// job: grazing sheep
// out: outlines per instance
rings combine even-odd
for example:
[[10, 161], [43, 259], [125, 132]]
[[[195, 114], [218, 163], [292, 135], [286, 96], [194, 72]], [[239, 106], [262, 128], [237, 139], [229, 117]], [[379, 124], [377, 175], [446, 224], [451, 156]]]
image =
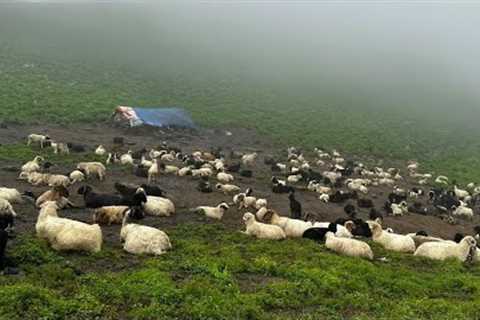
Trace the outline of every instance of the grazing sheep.
[[99, 224], [90, 225], [85, 223], [64, 218], [59, 218], [57, 213], [58, 207], [56, 202], [48, 201], [42, 204], [35, 228], [36, 228], [37, 236], [48, 241], [54, 250], [61, 251], [77, 251], [100, 252], [102, 244], [102, 232]]
[[416, 256], [421, 256], [436, 260], [444, 260], [450, 258], [455, 258], [461, 261], [461, 262], [465, 262], [471, 253], [473, 248], [475, 251], [477, 242], [474, 238], [470, 236], [466, 236], [458, 244], [454, 242], [449, 241], [429, 242], [424, 243], [418, 247], [414, 254]]
[[147, 201], [142, 205], [144, 210], [147, 215], [158, 216], [169, 216], [175, 213], [175, 206], [171, 200], [163, 197], [153, 196], [147, 196]]
[[217, 183], [216, 185], [216, 189], [222, 191], [225, 195], [230, 194], [236, 193], [240, 191], [241, 190], [238, 186], [230, 184], [225, 184]]
[[122, 223], [124, 217], [129, 208], [128, 206], [104, 206], [106, 207], [101, 207], [94, 210], [93, 217], [93, 222], [95, 223], [111, 225], [112, 224], [118, 224]]
[[124, 250], [129, 253], [138, 255], [143, 254], [162, 255], [172, 248], [170, 240], [166, 233], [158, 229], [151, 227], [127, 222], [128, 217], [131, 216], [131, 210], [127, 210], [124, 217], [120, 234], [121, 240], [124, 241]]
[[203, 214], [207, 217], [214, 219], [221, 220], [226, 211], [230, 208], [229, 207], [227, 203], [222, 203], [215, 207], [205, 206], [201, 206], [197, 207], [193, 210], [194, 212]]
[[43, 149], [47, 141], [50, 141], [51, 139], [48, 135], [30, 134], [27, 139], [27, 145], [29, 146], [33, 143], [38, 143], [42, 149]]
[[369, 226], [372, 232], [372, 237], [373, 241], [378, 243], [388, 250], [407, 253], [413, 253], [415, 250], [415, 243], [413, 239], [409, 236], [392, 233], [387, 232], [382, 230], [382, 226], [378, 223], [373, 221], [368, 221]]
[[254, 163], [257, 157], [257, 153], [249, 153], [251, 154], [247, 154], [243, 155], [241, 160], [242, 160], [243, 165], [248, 166], [252, 166]]
[[84, 172], [86, 177], [89, 178], [93, 175], [94, 175], [101, 181], [103, 181], [105, 177], [106, 173], [106, 169], [104, 165], [102, 163], [98, 162], [81, 162], [77, 164], [77, 169], [82, 171], [83, 172]]
[[100, 145], [96, 148], [95, 153], [96, 155], [100, 156], [104, 156], [107, 152], [107, 151], [104, 147], [103, 145]]
[[21, 171], [23, 174], [24, 172], [27, 173], [36, 172], [40, 170], [41, 166], [41, 164], [44, 160], [44, 158], [40, 156], [36, 156], [33, 160], [26, 163], [22, 166]]
[[325, 244], [326, 248], [343, 255], [354, 257], [367, 258], [365, 259], [373, 260], [373, 253], [370, 247], [367, 243], [357, 240], [353, 239], [338, 237], [337, 238], [333, 232], [327, 232], [325, 236], [326, 239]]
[[78, 170], [73, 170], [69, 175], [69, 179], [70, 177], [71, 184], [76, 184], [74, 183], [85, 181], [85, 176], [82, 171]]
[[261, 239], [281, 240], [286, 238], [286, 234], [279, 226], [257, 222], [254, 215], [248, 212], [243, 215], [243, 220], [246, 226], [246, 230], [242, 233]]
[[51, 201], [56, 202], [58, 209], [62, 209], [68, 206], [72, 206], [73, 208], [73, 204], [68, 200], [69, 194], [68, 190], [63, 186], [57, 186], [52, 189], [45, 192], [37, 198], [35, 204], [37, 208], [40, 208], [42, 204], [48, 201]]

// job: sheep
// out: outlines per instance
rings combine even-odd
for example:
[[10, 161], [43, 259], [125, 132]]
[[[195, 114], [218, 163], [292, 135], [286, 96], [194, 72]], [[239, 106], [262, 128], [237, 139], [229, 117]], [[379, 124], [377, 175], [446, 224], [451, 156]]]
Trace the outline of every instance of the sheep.
[[172, 248], [170, 240], [166, 233], [158, 229], [152, 227], [131, 223], [127, 223], [127, 219], [131, 216], [131, 210], [127, 210], [124, 217], [120, 234], [121, 239], [124, 243], [123, 249], [127, 252], [133, 254], [143, 254], [162, 255]]
[[226, 211], [230, 208], [229, 207], [227, 203], [222, 203], [215, 207], [205, 206], [201, 206], [197, 207], [193, 210], [194, 212], [204, 214], [206, 217], [218, 220], [221, 220]]
[[192, 177], [208, 177], [212, 175], [213, 173], [213, 171], [209, 168], [202, 168], [198, 169], [194, 169], [190, 172], [192, 173]]
[[321, 194], [320, 194], [318, 198], [318, 199], [324, 203], [328, 203], [330, 200], [330, 195], [329, 195], [325, 193]]
[[0, 187], [0, 199], [2, 199], [6, 200], [11, 203], [22, 203], [24, 202], [22, 196], [22, 195], [17, 189], [13, 188]]
[[160, 156], [160, 160], [162, 161], [166, 161], [171, 162], [175, 160], [175, 156], [174, 152], [172, 153], [165, 153]]
[[108, 153], [107, 160], [106, 158], [106, 163], [107, 165], [119, 163], [121, 161], [118, 158], [118, 157], [117, 153]]
[[326, 238], [325, 245], [328, 249], [338, 253], [344, 255], [352, 257], [356, 257], [365, 258], [369, 260], [373, 260], [373, 254], [372, 250], [368, 244], [359, 240], [346, 238], [336, 237], [334, 233], [330, 231], [326, 233], [325, 238]]
[[286, 217], [279, 216], [274, 210], [268, 210], [264, 216], [264, 221], [268, 222], [271, 224], [276, 225], [280, 227], [284, 230], [286, 236], [292, 238], [297, 238], [302, 237], [303, 234], [307, 229], [312, 227], [314, 225], [310, 222], [306, 222], [298, 219], [294, 219]]
[[69, 174], [69, 178], [71, 182], [69, 183], [74, 184], [76, 184], [74, 183], [85, 181], [85, 176], [82, 171], [78, 170], [74, 170]]
[[255, 202], [255, 207], [258, 211], [260, 208], [267, 207], [268, 203], [267, 199], [257, 199], [256, 204]]
[[[353, 236], [352, 231], [354, 230], [355, 224], [354, 222], [350, 220], [339, 223], [338, 224], [339, 220], [338, 218], [335, 222], [336, 226], [336, 230], [335, 235], [338, 237], [352, 238]], [[316, 228], [328, 228], [330, 222], [315, 222], [311, 225]]]
[[29, 146], [33, 143], [39, 143], [41, 148], [43, 149], [45, 145], [46, 142], [51, 140], [51, 139], [48, 135], [30, 134], [27, 139], [27, 145]]
[[54, 176], [53, 174], [49, 176], [47, 182], [49, 187], [55, 187], [62, 186], [66, 188], [67, 187], [71, 184], [71, 181], [69, 177], [64, 175], [59, 175], [55, 174]]
[[103, 145], [99, 145], [95, 150], [95, 154], [99, 156], [104, 156], [107, 152]]
[[290, 214], [293, 219], [301, 219], [302, 217], [302, 206], [300, 202], [295, 199], [295, 195], [294, 192], [291, 192], [288, 197], [289, 201], [290, 209]]
[[248, 166], [252, 166], [254, 163], [258, 155], [256, 154], [258, 153], [249, 153], [251, 154], [246, 154], [242, 156], [241, 160], [243, 164], [243, 165]]
[[148, 169], [148, 177], [147, 179], [148, 183], [152, 183], [152, 182], [156, 181], [159, 174], [159, 164], [157, 159], [155, 157], [152, 162], [152, 166]]
[[0, 216], [9, 215], [16, 217], [17, 215], [9, 201], [4, 199], [0, 198]]
[[454, 192], [455, 194], [458, 199], [462, 199], [466, 198], [470, 196], [470, 193], [468, 191], [460, 189], [459, 190], [455, 184], [454, 186]]
[[229, 183], [233, 181], [234, 181], [234, 179], [233, 175], [225, 173], [226, 172], [219, 172], [216, 177], [218, 181], [219, 181], [223, 183]]
[[255, 214], [257, 220], [259, 221], [263, 221], [266, 213], [268, 212], [268, 208], [266, 207], [261, 207], [260, 210], [259, 208]]
[[450, 241], [428, 242], [421, 244], [417, 249], [414, 254], [416, 256], [420, 256], [425, 257], [436, 260], [444, 260], [450, 258], [455, 258], [461, 261], [461, 262], [465, 262], [473, 250], [476, 250], [476, 246], [477, 242], [472, 236], [465, 236], [458, 244], [454, 242]]
[[84, 196], [85, 207], [90, 208], [97, 208], [105, 206], [120, 205], [124, 204], [122, 196], [114, 195], [97, 193], [93, 191], [92, 187], [88, 186], [83, 186], [78, 189], [77, 193]]
[[101, 250], [102, 242], [102, 231], [98, 224], [91, 225], [81, 222], [59, 217], [57, 213], [58, 207], [56, 203], [52, 201], [48, 201], [42, 204], [35, 228], [37, 236], [48, 241], [54, 250], [61, 251], [69, 251], [73, 250], [77, 251], [98, 252]]
[[351, 180], [353, 179], [348, 179], [346, 182], [346, 184], [347, 188], [353, 191], [357, 191], [366, 194], [368, 193], [368, 188], [362, 184], [356, 181]]
[[26, 163], [21, 167], [21, 172], [24, 173], [22, 172], [28, 173], [35, 172], [39, 171], [41, 167], [40, 165], [44, 160], [44, 158], [40, 156], [36, 156], [33, 160]]
[[403, 201], [399, 203], [401, 204], [392, 203], [390, 206], [392, 211], [393, 216], [402, 216], [406, 213], [408, 213], [407, 203], [404, 201]]
[[255, 197], [251, 196], [250, 197], [251, 189], [247, 189], [247, 193], [240, 193], [234, 196], [233, 199], [233, 203], [237, 205], [238, 205], [238, 209], [246, 208], [252, 207], [252, 209], [255, 205], [257, 200]]
[[236, 193], [240, 191], [240, 187], [230, 184], [225, 184], [217, 183], [216, 185], [216, 189], [224, 193], [225, 195], [230, 194]]
[[105, 207], [95, 208], [93, 215], [93, 222], [95, 223], [111, 225], [112, 223], [116, 224], [120, 224], [129, 208], [128, 206], [103, 206]]
[[147, 196], [147, 201], [141, 205], [147, 215], [158, 216], [169, 216], [175, 213], [175, 205], [170, 199], [162, 197], [154, 196]]
[[68, 145], [65, 143], [56, 143], [52, 141], [51, 144], [52, 149], [53, 147], [54, 154], [70, 154], [70, 151]]
[[417, 248], [424, 243], [429, 242], [437, 242], [446, 241], [440, 238], [429, 236], [425, 233], [420, 231], [416, 233], [410, 233], [406, 235], [409, 236], [414, 240], [414, 241]]
[[301, 181], [303, 177], [301, 174], [296, 174], [298, 175], [290, 175], [287, 177], [287, 181], [291, 183], [297, 183]]
[[120, 163], [123, 165], [132, 165], [134, 164], [132, 155], [132, 151], [130, 150], [129, 149], [127, 153], [120, 156]]
[[474, 216], [473, 210], [470, 208], [463, 205], [461, 205], [457, 207], [455, 206], [452, 207], [453, 212], [451, 213], [455, 216], [458, 216], [467, 218], [471, 220], [472, 220]]
[[82, 171], [83, 172], [84, 172], [86, 177], [89, 178], [93, 175], [94, 175], [101, 181], [105, 180], [106, 170], [105, 166], [102, 163], [98, 162], [81, 162], [77, 164], [77, 169]]
[[286, 234], [279, 226], [261, 223], [256, 221], [255, 217], [252, 213], [248, 212], [243, 215], [243, 220], [246, 226], [246, 230], [242, 233], [253, 236], [259, 239], [282, 240], [286, 238]]
[[439, 176], [435, 179], [435, 183], [439, 184], [448, 185], [449, 181], [448, 177], [444, 176]]
[[[114, 187], [122, 196], [130, 197], [138, 193], [145, 193], [146, 195], [164, 197], [166, 192], [159, 187], [154, 185], [149, 185], [145, 184], [137, 185], [122, 184], [115, 181]], [[129, 205], [139, 205], [139, 203], [133, 203]]]
[[336, 233], [337, 231], [337, 224], [333, 223], [330, 223], [327, 228], [313, 227], [309, 228], [303, 233], [302, 238], [305, 238], [313, 240], [318, 242], [321, 241], [325, 240], [325, 236], [327, 232], [331, 232]]
[[68, 206], [73, 206], [73, 204], [68, 200], [69, 194], [68, 190], [63, 186], [57, 186], [52, 189], [45, 192], [37, 198], [35, 204], [37, 208], [40, 208], [42, 204], [48, 201], [53, 201], [57, 203], [57, 205], [58, 209], [62, 209]]
[[48, 180], [50, 176], [50, 174], [46, 174], [37, 172], [31, 172], [29, 173], [25, 172], [21, 172], [18, 178], [18, 179], [22, 180], [26, 180], [31, 184], [35, 186], [43, 185], [44, 184], [48, 184]]
[[372, 237], [373, 241], [378, 243], [388, 250], [407, 253], [413, 253], [415, 250], [415, 242], [411, 237], [394, 233], [389, 233], [383, 230], [381, 225], [374, 221], [367, 221], [368, 224], [372, 232]]
[[182, 177], [185, 176], [193, 174], [191, 173], [192, 169], [189, 167], [183, 167], [182, 169], [181, 167], [177, 173], [177, 175]]

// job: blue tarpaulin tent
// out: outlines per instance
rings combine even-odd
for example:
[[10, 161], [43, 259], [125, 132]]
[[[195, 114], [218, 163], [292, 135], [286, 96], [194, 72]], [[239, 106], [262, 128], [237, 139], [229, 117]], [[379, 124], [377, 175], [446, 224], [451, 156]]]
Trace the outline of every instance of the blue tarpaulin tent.
[[143, 108], [119, 106], [117, 107], [115, 112], [116, 116], [120, 116], [121, 119], [129, 120], [131, 126], [146, 125], [161, 127], [173, 127], [192, 128], [196, 128], [195, 124], [188, 113], [184, 110], [180, 108]]

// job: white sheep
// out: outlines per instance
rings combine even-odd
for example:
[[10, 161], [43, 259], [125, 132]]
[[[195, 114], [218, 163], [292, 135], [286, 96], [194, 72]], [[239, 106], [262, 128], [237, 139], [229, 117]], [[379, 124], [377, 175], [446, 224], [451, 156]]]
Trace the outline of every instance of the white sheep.
[[312, 222], [307, 222], [300, 220], [281, 216], [273, 210], [269, 210], [264, 215], [263, 220], [273, 225], [278, 226], [284, 230], [286, 236], [290, 238], [298, 238], [302, 237], [305, 231], [313, 226]]
[[455, 258], [463, 262], [465, 261], [471, 252], [476, 246], [476, 240], [470, 236], [466, 236], [458, 243], [450, 241], [430, 242], [424, 243], [418, 247], [414, 254], [416, 256], [421, 256], [436, 260], [444, 260], [450, 258]]
[[215, 185], [217, 189], [218, 190], [222, 191], [225, 195], [230, 194], [232, 194], [240, 191], [240, 187], [230, 184], [223, 184], [219, 183]]
[[203, 214], [207, 217], [214, 219], [221, 220], [223, 216], [225, 213], [229, 208], [228, 204], [224, 203], [222, 203], [215, 207], [205, 206], [201, 206], [194, 208], [194, 212]]
[[24, 202], [22, 196], [22, 195], [18, 190], [14, 188], [0, 187], [0, 199], [2, 199], [6, 200], [11, 203], [22, 203]]
[[8, 200], [2, 199], [0, 197], [0, 215], [11, 215], [14, 217], [18, 216], [17, 215], [13, 208], [11, 204]]
[[57, 187], [62, 186], [66, 188], [71, 184], [71, 181], [69, 177], [64, 175], [61, 175], [53, 174], [49, 176], [47, 182], [48, 186], [53, 187]]
[[77, 169], [83, 171], [81, 172], [85, 172], [86, 177], [88, 178], [94, 175], [100, 180], [104, 180], [106, 173], [106, 169], [104, 165], [102, 163], [98, 162], [81, 162], [77, 164]]
[[399, 204], [393, 203], [391, 205], [392, 212], [393, 216], [402, 216], [407, 213], [408, 213], [408, 209], [407, 204], [405, 201], [401, 201]]
[[50, 201], [56, 202], [58, 209], [63, 209], [69, 205], [72, 206], [74, 205], [67, 199], [68, 192], [65, 188], [61, 187], [59, 188], [55, 188], [47, 191], [42, 194], [36, 199], [35, 203], [36, 207], [40, 208], [41, 207], [43, 203]]
[[407, 253], [413, 253], [415, 250], [415, 242], [411, 237], [394, 233], [390, 233], [382, 230], [382, 226], [378, 223], [373, 221], [368, 221], [368, 224], [372, 232], [372, 237], [373, 241], [378, 243], [388, 250]]
[[124, 250], [132, 254], [145, 254], [160, 255], [165, 253], [172, 248], [170, 240], [166, 233], [158, 229], [152, 227], [139, 225], [140, 224], [126, 223], [128, 212], [124, 218], [120, 234], [122, 241], [124, 241]]
[[237, 205], [238, 205], [238, 209], [242, 209], [244, 208], [246, 209], [252, 207], [250, 208], [254, 208], [257, 200], [255, 197], [247, 195], [247, 193], [239, 193], [233, 197], [233, 203]]
[[52, 141], [51, 144], [51, 146], [54, 152], [54, 154], [69, 154], [70, 152], [68, 145], [65, 143], [57, 143]]
[[216, 177], [218, 181], [219, 181], [223, 183], [229, 183], [233, 181], [234, 181], [234, 179], [233, 175], [225, 173], [226, 172], [219, 172]]
[[160, 160], [162, 161], [166, 161], [171, 162], [175, 160], [175, 153], [173, 152], [171, 153], [165, 153], [160, 156]]
[[71, 179], [71, 184], [75, 184], [75, 183], [84, 181], [85, 180], [85, 176], [82, 172], [78, 170], [73, 170], [69, 175], [70, 181]]
[[457, 188], [456, 184], [454, 187], [454, 192], [457, 198], [462, 199], [466, 198], [470, 196], [470, 193], [468, 191]]
[[322, 194], [320, 194], [318, 198], [320, 200], [325, 203], [328, 203], [330, 200], [330, 196], [328, 194], [324, 193]]
[[449, 180], [448, 177], [440, 175], [441, 176], [439, 176], [435, 179], [435, 183], [439, 184], [448, 185]]
[[369, 245], [366, 243], [358, 240], [340, 237], [335, 236], [334, 232], [327, 232], [325, 236], [325, 246], [329, 249], [342, 255], [353, 257], [358, 257], [373, 260], [373, 252]]
[[297, 183], [301, 181], [302, 179], [302, 175], [298, 174], [299, 175], [290, 175], [287, 177], [287, 181], [291, 183]]
[[346, 182], [346, 184], [347, 188], [353, 191], [356, 191], [361, 192], [365, 194], [367, 194], [369, 190], [368, 189], [367, 187], [360, 183], [354, 181], [350, 179], [349, 178]]
[[212, 175], [213, 173], [213, 171], [209, 168], [202, 168], [198, 169], [191, 169], [192, 177], [208, 177]]
[[182, 177], [185, 176], [186, 176], [192, 173], [192, 169], [189, 167], [182, 167], [184, 168], [180, 168], [177, 174], [177, 175]]
[[120, 163], [123, 165], [132, 165], [134, 164], [132, 154], [133, 153], [130, 149], [126, 154], [121, 155], [120, 159]]
[[154, 158], [152, 162], [152, 166], [148, 169], [148, 177], [147, 179], [149, 184], [155, 181], [156, 181], [159, 174], [159, 164], [156, 158]]
[[464, 205], [461, 205], [457, 207], [453, 206], [452, 209], [453, 210], [452, 213], [454, 216], [464, 217], [471, 220], [473, 219], [474, 215], [473, 209], [470, 208]]
[[257, 222], [254, 215], [248, 212], [243, 215], [243, 220], [246, 226], [246, 230], [242, 233], [261, 239], [281, 240], [286, 238], [286, 234], [279, 226]]
[[21, 167], [21, 171], [24, 172], [28, 173], [40, 171], [41, 165], [40, 167], [40, 163], [44, 161], [44, 158], [40, 156], [36, 156], [33, 160], [26, 163]]
[[96, 148], [95, 153], [96, 155], [100, 156], [104, 156], [107, 152], [107, 151], [104, 147], [103, 145], [100, 145]]
[[266, 207], [260, 207], [262, 208], [258, 209], [255, 215], [257, 220], [260, 221], [264, 221], [265, 214], [267, 213], [269, 209]]
[[153, 161], [147, 160], [146, 160], [144, 155], [142, 155], [140, 163], [143, 167], [148, 168], [149, 168], [153, 165]]
[[158, 216], [169, 216], [175, 213], [175, 206], [173, 202], [169, 199], [161, 197], [153, 196], [147, 196], [147, 202], [142, 204], [144, 210], [147, 215]]
[[29, 146], [33, 143], [39, 143], [41, 148], [43, 149], [46, 142], [50, 140], [50, 138], [48, 135], [30, 134], [27, 139], [27, 145]]
[[260, 198], [262, 199], [257, 199], [255, 205], [255, 207], [257, 210], [263, 207], [267, 207], [268, 203], [267, 199], [264, 199]]
[[31, 172], [29, 173], [25, 172], [21, 172], [19, 176], [19, 179], [23, 180], [27, 180], [28, 182], [29, 183], [35, 186], [43, 185], [47, 185], [50, 177], [50, 174], [46, 174], [37, 172]]
[[73, 250], [77, 251], [98, 252], [101, 250], [102, 242], [102, 232], [99, 224], [90, 225], [85, 223], [64, 218], [59, 218], [57, 213], [58, 207], [56, 203], [51, 201], [46, 201], [42, 206], [35, 226], [37, 234], [40, 238], [46, 239], [55, 250], [60, 251], [69, 251]]
[[256, 154], [258, 153], [249, 153], [251, 154], [247, 154], [243, 155], [241, 160], [244, 166], [249, 166], [253, 165], [258, 155]]

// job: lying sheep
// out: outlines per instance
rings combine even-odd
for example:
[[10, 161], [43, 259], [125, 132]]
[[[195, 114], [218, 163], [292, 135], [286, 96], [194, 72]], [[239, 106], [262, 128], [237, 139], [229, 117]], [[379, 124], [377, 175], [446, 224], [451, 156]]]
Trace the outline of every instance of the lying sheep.
[[241, 160], [242, 160], [243, 165], [248, 166], [252, 166], [255, 162], [258, 155], [257, 153], [249, 153], [251, 154], [247, 154], [243, 155]]
[[75, 251], [98, 252], [101, 250], [102, 242], [102, 232], [99, 224], [90, 225], [85, 223], [64, 218], [59, 218], [57, 213], [58, 207], [56, 203], [52, 201], [48, 201], [42, 204], [35, 228], [38, 237], [47, 240], [54, 250], [61, 251]]
[[55, 202], [57, 205], [58, 209], [62, 209], [68, 206], [74, 207], [73, 206], [73, 204], [68, 200], [69, 194], [68, 190], [64, 187], [62, 186], [58, 186], [54, 188], [45, 192], [37, 198], [35, 204], [37, 208], [41, 207], [44, 202], [50, 201]]
[[281, 240], [286, 238], [286, 234], [279, 226], [257, 222], [254, 215], [248, 212], [243, 215], [243, 220], [246, 226], [246, 230], [242, 233], [261, 239]]
[[44, 160], [44, 158], [40, 156], [36, 156], [33, 160], [26, 163], [21, 167], [21, 172], [24, 173], [38, 172], [41, 168], [41, 164]]
[[21, 172], [18, 178], [21, 180], [26, 180], [31, 184], [34, 186], [47, 185], [48, 185], [48, 181], [50, 177], [50, 174], [46, 174], [37, 172], [31, 172], [29, 173], [25, 172]]
[[378, 243], [388, 250], [407, 253], [413, 253], [415, 250], [415, 242], [411, 237], [394, 233], [390, 233], [382, 230], [382, 226], [378, 223], [373, 221], [367, 221], [372, 233], [372, 237], [373, 241]]
[[27, 145], [29, 146], [33, 143], [38, 143], [42, 149], [43, 149], [47, 141], [50, 141], [51, 139], [48, 135], [30, 134], [27, 139]]
[[158, 164], [160, 172], [164, 173], [165, 174], [172, 174], [177, 175], [179, 171], [179, 168], [175, 166], [171, 165], [165, 165], [164, 163], [160, 163]]
[[78, 170], [73, 170], [69, 175], [69, 179], [70, 177], [71, 184], [73, 184], [84, 181], [85, 180], [85, 176], [82, 171]]
[[118, 224], [122, 223], [124, 217], [129, 208], [128, 206], [104, 206], [106, 207], [101, 207], [94, 210], [93, 217], [93, 222], [95, 223], [111, 225], [112, 224]]
[[408, 213], [408, 209], [407, 204], [405, 201], [401, 201], [399, 204], [393, 203], [389, 206], [391, 206], [391, 208], [393, 216], [402, 216], [406, 213]]
[[473, 209], [463, 205], [457, 206], [459, 207], [453, 206], [451, 209], [453, 210], [452, 213], [454, 216], [464, 217], [468, 219], [472, 220], [474, 216]]
[[255, 208], [258, 210], [263, 207], [267, 207], [268, 203], [269, 202], [265, 199], [257, 199], [256, 203], [255, 204]]
[[23, 203], [23, 196], [17, 189], [13, 188], [0, 187], [0, 199], [2, 199], [6, 200], [11, 203]]
[[225, 173], [226, 172], [219, 172], [216, 177], [218, 181], [219, 181], [223, 183], [229, 183], [233, 181], [234, 181], [234, 179], [233, 175]]
[[219, 183], [217, 184], [216, 185], [216, 189], [224, 193], [225, 195], [230, 194], [236, 193], [240, 191], [240, 187], [230, 184], [223, 184]]
[[120, 234], [122, 241], [124, 241], [124, 250], [129, 253], [138, 255], [143, 254], [162, 255], [172, 248], [170, 240], [166, 233], [158, 229], [152, 227], [131, 223], [127, 223], [127, 219], [131, 215], [131, 211], [127, 210], [124, 217]]
[[325, 237], [326, 239], [325, 244], [326, 248], [343, 255], [354, 257], [367, 258], [365, 259], [373, 260], [373, 253], [370, 247], [367, 243], [357, 240], [348, 238], [336, 237], [333, 232], [327, 232]]
[[52, 174], [53, 175], [49, 175], [48, 178], [47, 183], [49, 187], [57, 187], [62, 186], [66, 188], [71, 184], [71, 181], [69, 177], [64, 175]]
[[465, 236], [458, 244], [451, 241], [429, 242], [423, 244], [418, 247], [414, 254], [416, 256], [421, 256], [436, 260], [444, 260], [450, 258], [455, 258], [463, 262], [467, 260], [472, 251], [476, 249], [477, 242], [474, 238], [470, 236]]
[[145, 214], [155, 216], [169, 216], [175, 213], [175, 206], [171, 200], [166, 198], [155, 196], [147, 196], [147, 201], [142, 205], [145, 212]]
[[222, 203], [215, 207], [205, 206], [201, 206], [194, 208], [194, 212], [198, 213], [203, 214], [207, 217], [214, 219], [221, 220], [223, 216], [225, 213], [229, 208], [228, 204], [224, 203]]
[[106, 169], [104, 165], [102, 163], [98, 162], [82, 162], [77, 164], [77, 169], [80, 170], [85, 173], [86, 177], [89, 178], [93, 175], [95, 175], [99, 180], [103, 181], [105, 177], [106, 173]]
[[233, 199], [233, 203], [237, 205], [239, 210], [244, 209], [250, 208], [254, 208], [257, 200], [255, 197], [247, 195], [250, 193], [246, 192], [248, 193], [240, 193], [234, 196]]
[[313, 226], [311, 222], [307, 222], [297, 219], [292, 219], [287, 217], [283, 217], [279, 215], [273, 210], [268, 210], [264, 216], [263, 221], [267, 222], [270, 224], [276, 225], [280, 227], [284, 230], [286, 236], [290, 238], [297, 238], [302, 237], [303, 233], [309, 228]]
[[103, 145], [99, 145], [95, 150], [95, 154], [99, 156], [103, 156], [106, 155], [107, 151], [104, 147]]

